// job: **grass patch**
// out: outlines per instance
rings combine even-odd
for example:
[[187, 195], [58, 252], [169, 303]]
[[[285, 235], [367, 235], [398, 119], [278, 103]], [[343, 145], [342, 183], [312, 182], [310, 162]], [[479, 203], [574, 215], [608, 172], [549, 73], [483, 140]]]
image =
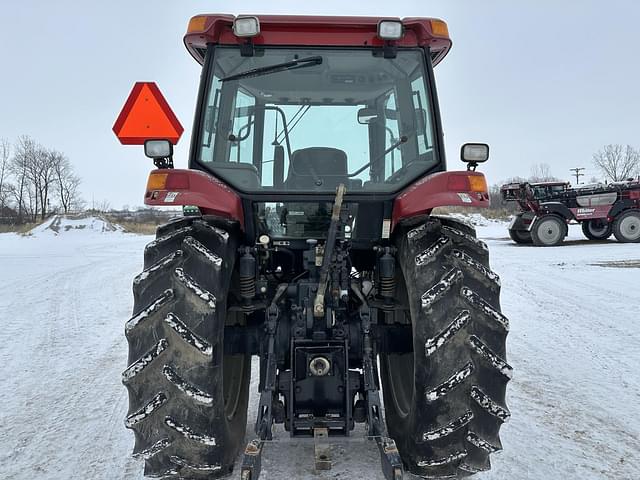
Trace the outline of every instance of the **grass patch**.
[[125, 232], [143, 235], [155, 235], [158, 224], [154, 223], [149, 223], [125, 221], [119, 221], [116, 223], [123, 228]]
[[0, 233], [10, 233], [25, 234], [34, 228], [42, 224], [44, 222], [37, 222], [35, 223], [16, 224], [12, 225], [4, 224], [0, 224]]

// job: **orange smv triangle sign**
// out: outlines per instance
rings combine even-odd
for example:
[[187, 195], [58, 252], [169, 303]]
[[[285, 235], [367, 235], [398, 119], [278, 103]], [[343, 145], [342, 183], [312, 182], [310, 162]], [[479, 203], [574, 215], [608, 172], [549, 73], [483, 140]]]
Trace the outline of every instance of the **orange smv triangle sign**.
[[154, 82], [136, 82], [124, 106], [113, 127], [113, 131], [123, 145], [139, 145], [150, 139], [166, 139], [176, 144], [184, 130], [182, 126], [173, 112], [157, 86]]

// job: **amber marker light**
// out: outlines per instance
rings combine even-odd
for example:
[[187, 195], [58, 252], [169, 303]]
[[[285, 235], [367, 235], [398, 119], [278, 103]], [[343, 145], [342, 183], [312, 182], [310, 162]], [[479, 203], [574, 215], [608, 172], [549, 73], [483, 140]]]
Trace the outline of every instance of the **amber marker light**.
[[430, 20], [432, 33], [433, 36], [449, 38], [449, 33], [447, 23], [442, 20], [435, 19]]
[[471, 175], [468, 177], [469, 183], [470, 191], [484, 193], [488, 193], [488, 188], [485, 176], [483, 175]]
[[166, 186], [168, 175], [167, 173], [158, 173], [152, 172], [149, 176], [146, 189], [148, 192], [156, 190], [164, 190]]
[[206, 29], [207, 16], [194, 16], [189, 22], [188, 26], [187, 33], [204, 32]]
[[487, 183], [483, 174], [456, 174], [451, 175], [448, 180], [448, 188], [450, 191], [467, 192], [488, 193]]

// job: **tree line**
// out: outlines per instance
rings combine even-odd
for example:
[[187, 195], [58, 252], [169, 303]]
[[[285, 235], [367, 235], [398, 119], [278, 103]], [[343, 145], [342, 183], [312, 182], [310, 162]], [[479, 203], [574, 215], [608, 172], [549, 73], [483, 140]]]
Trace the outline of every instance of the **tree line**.
[[80, 196], [79, 188], [81, 180], [75, 173], [73, 166], [64, 153], [44, 146], [28, 136], [22, 136], [13, 144], [6, 140], [0, 139], [0, 220], [13, 223], [35, 222], [39, 218], [43, 220], [52, 213], [60, 212], [64, 214], [84, 208], [84, 203]]

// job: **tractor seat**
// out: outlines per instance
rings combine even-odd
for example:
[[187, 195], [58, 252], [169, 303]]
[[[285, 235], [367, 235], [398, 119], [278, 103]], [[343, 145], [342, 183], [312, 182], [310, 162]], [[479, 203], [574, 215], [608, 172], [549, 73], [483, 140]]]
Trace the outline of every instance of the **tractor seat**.
[[287, 178], [285, 182], [285, 187], [290, 190], [305, 190], [312, 189], [333, 190], [341, 183], [348, 184], [347, 156], [345, 152], [339, 149], [327, 147], [309, 147], [292, 152]]

